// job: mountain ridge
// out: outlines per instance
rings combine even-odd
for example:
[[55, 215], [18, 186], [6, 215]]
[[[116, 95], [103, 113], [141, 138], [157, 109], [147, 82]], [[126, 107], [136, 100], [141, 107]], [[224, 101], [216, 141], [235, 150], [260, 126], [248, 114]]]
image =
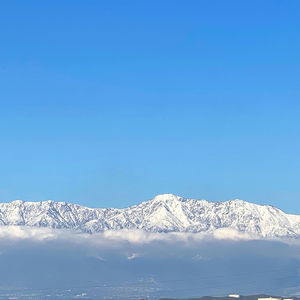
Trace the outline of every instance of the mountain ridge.
[[287, 214], [278, 208], [268, 205], [260, 205], [237, 199], [221, 202], [210, 202], [204, 199], [199, 200], [186, 198], [171, 194], [161, 194], [148, 201], [124, 208], [91, 208], [66, 202], [56, 202], [51, 200], [36, 202], [30, 202], [19, 200], [15, 200], [11, 202], [0, 203], [0, 225], [4, 226], [11, 225], [70, 229], [84, 232], [93, 233], [109, 230], [136, 229], [152, 232], [179, 232], [206, 233], [211, 234], [218, 229], [227, 228], [263, 238], [300, 238], [300, 215]]

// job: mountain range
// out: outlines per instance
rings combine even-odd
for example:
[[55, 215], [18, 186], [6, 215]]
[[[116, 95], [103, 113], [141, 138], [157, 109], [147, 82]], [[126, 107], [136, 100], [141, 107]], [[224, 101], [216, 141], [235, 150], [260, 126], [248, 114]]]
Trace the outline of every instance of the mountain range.
[[212, 234], [217, 230], [223, 228], [232, 229], [262, 238], [300, 238], [300, 215], [287, 214], [275, 207], [266, 205], [259, 205], [240, 200], [235, 200], [223, 202], [211, 202], [204, 200], [189, 199], [171, 194], [161, 194], [151, 200], [143, 202], [137, 205], [122, 209], [114, 208], [90, 208], [65, 202], [44, 201], [40, 202], [26, 202], [19, 200], [6, 203], [0, 203], [0, 225], [4, 226], [11, 225], [70, 229], [82, 232], [93, 233], [109, 230], [136, 229], [152, 232], [183, 232]]

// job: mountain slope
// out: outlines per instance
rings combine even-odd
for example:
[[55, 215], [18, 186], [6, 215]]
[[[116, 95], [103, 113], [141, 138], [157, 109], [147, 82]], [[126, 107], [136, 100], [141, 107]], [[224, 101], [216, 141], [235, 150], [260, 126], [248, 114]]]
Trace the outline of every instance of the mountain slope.
[[43, 202], [25, 202], [18, 200], [7, 203], [0, 203], [0, 225], [24, 225], [28, 226], [72, 229], [92, 233], [107, 230], [134, 229], [140, 229], [151, 232], [199, 232], [212, 233], [219, 228], [230, 228], [256, 236], [269, 238], [280, 237], [300, 237], [300, 216], [286, 214], [282, 211], [274, 207], [257, 205], [240, 200], [235, 200], [224, 202], [209, 202], [205, 200], [186, 199], [172, 194], [163, 194], [141, 204], [122, 209], [110, 208], [89, 208], [64, 202], [47, 201]]

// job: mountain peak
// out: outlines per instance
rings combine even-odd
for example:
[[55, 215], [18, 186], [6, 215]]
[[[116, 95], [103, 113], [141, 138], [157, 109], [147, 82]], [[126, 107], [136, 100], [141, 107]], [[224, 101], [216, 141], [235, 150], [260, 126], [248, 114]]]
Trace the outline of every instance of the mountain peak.
[[24, 201], [22, 200], [16, 199], [18, 200], [15, 200], [11, 201], [12, 204], [19, 205], [24, 203]]
[[178, 201], [184, 199], [184, 198], [174, 194], [170, 193], [166, 193], [164, 194], [159, 194], [154, 197], [151, 201], [159, 202], [172, 201]]

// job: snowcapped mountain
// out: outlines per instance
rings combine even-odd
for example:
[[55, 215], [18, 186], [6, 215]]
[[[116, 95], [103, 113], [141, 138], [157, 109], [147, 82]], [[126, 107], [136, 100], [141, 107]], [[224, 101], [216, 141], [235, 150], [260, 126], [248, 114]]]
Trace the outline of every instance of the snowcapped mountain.
[[229, 228], [242, 232], [265, 238], [284, 237], [300, 237], [300, 215], [287, 214], [275, 207], [258, 205], [239, 200], [235, 200], [223, 202], [209, 202], [205, 200], [188, 199], [171, 194], [157, 195], [154, 199], [124, 209], [108, 208], [89, 208], [74, 204], [63, 202], [46, 201], [42, 202], [26, 202], [18, 200], [7, 203], [0, 203], [0, 225], [22, 225], [38, 227], [45, 227], [71, 229], [92, 233], [108, 230], [133, 229], [139, 229], [151, 232], [196, 232], [213, 233], [216, 229]]

